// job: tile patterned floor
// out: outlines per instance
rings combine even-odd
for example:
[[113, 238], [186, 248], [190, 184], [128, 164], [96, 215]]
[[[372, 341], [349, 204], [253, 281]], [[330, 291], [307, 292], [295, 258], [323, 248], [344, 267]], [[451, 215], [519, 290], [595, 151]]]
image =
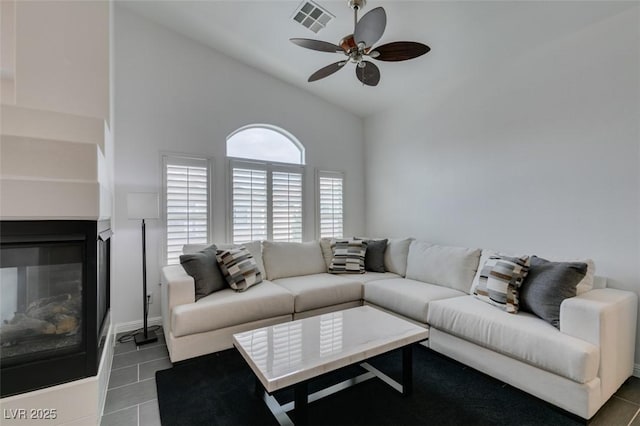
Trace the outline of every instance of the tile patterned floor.
[[101, 423], [102, 426], [161, 426], [156, 393], [155, 372], [172, 367], [161, 329], [157, 334], [158, 342], [137, 348], [134, 342], [116, 343], [104, 411]]
[[[156, 393], [155, 372], [172, 366], [169, 359], [164, 337], [161, 330], [158, 334], [158, 342], [137, 349], [134, 342], [120, 343], [116, 344], [103, 417], [100, 426], [161, 426]], [[640, 426], [640, 378], [631, 377], [602, 408], [590, 422], [590, 426]]]

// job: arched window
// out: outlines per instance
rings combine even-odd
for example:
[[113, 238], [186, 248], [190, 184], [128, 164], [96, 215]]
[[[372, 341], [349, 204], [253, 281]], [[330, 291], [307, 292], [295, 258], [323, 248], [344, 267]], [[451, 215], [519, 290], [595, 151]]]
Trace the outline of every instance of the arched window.
[[303, 207], [304, 147], [295, 137], [285, 130], [271, 125], [255, 124], [240, 128], [229, 135], [227, 139], [227, 155], [230, 160], [231, 185], [230, 222], [231, 239], [235, 244], [255, 240], [294, 241], [302, 241], [303, 233]]
[[255, 124], [242, 127], [227, 137], [227, 156], [231, 157], [264, 161], [304, 165], [304, 147], [293, 135], [283, 129], [275, 126], [262, 124]]

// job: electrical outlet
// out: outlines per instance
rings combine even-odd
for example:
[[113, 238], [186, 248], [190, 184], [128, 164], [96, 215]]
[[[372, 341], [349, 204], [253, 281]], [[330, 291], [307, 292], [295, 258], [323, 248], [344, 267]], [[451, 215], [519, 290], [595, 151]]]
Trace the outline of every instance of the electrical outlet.
[[153, 304], [153, 293], [149, 292], [147, 295], [148, 304]]

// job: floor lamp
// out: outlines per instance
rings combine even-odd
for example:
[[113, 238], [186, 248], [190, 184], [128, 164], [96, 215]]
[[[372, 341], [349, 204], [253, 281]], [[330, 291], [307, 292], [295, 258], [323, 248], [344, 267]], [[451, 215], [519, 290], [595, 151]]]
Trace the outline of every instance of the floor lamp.
[[128, 219], [134, 219], [141, 220], [142, 236], [142, 264], [143, 286], [143, 330], [135, 335], [135, 342], [137, 346], [148, 344], [157, 341], [157, 337], [153, 331], [149, 331], [147, 322], [148, 318], [147, 282], [146, 271], [146, 238], [145, 219], [159, 219], [159, 202], [157, 193], [141, 193], [129, 193], [127, 199]]

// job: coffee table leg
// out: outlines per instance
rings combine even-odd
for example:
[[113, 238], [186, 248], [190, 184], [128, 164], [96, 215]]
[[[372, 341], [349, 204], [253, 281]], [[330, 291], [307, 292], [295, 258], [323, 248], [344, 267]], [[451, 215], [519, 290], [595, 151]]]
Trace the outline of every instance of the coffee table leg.
[[405, 397], [411, 395], [412, 391], [412, 349], [413, 345], [408, 345], [402, 348], [402, 352], [403, 350], [402, 359], [403, 370], [402, 377], [402, 393]]
[[256, 377], [255, 376], [254, 393], [255, 395], [261, 399], [262, 399], [265, 392], [264, 388], [261, 383], [260, 380]]
[[303, 382], [296, 384], [294, 388], [294, 405], [295, 425], [304, 425], [308, 424], [308, 385], [307, 381], [303, 381]]

